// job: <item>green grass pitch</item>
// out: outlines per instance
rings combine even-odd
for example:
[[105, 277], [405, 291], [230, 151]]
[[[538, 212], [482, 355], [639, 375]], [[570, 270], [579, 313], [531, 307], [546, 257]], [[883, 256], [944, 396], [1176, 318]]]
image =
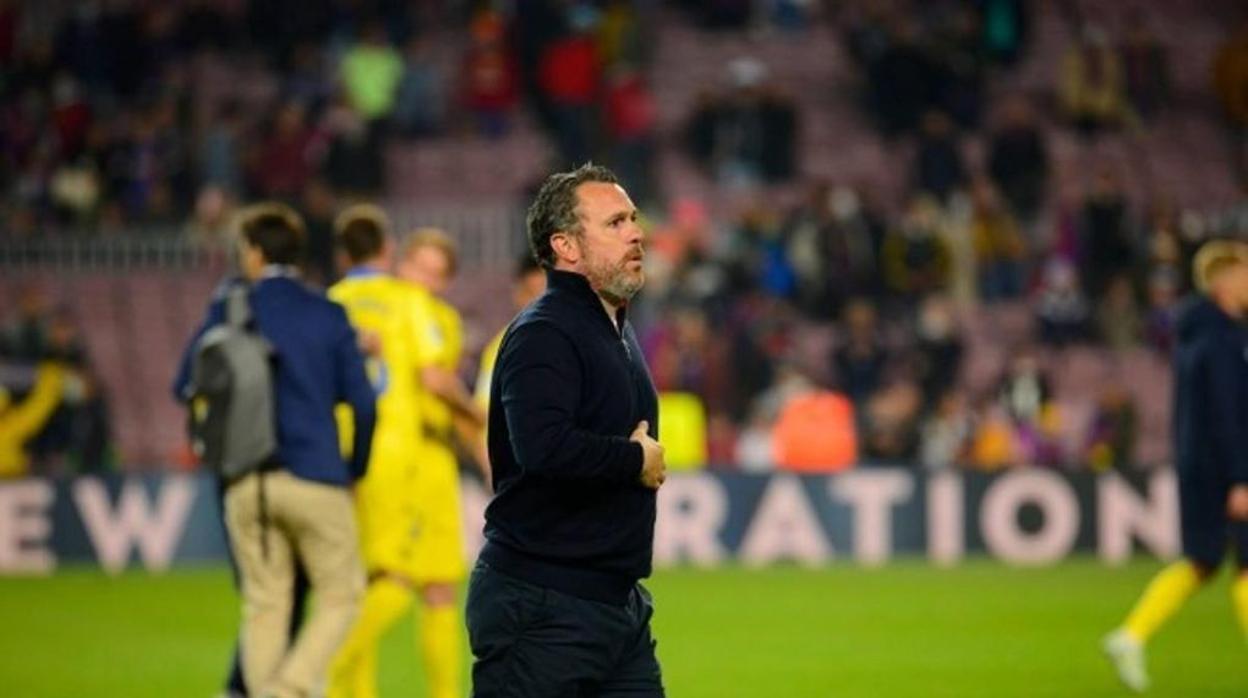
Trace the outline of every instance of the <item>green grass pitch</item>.
[[[947, 570], [907, 561], [880, 568], [673, 570], [659, 573], [649, 584], [657, 601], [655, 627], [669, 695], [675, 698], [889, 696], [1124, 696], [1098, 650], [1099, 637], [1118, 620], [1159, 565], [1145, 560], [1117, 569], [1082, 559], [1049, 569], [1013, 569], [982, 561]], [[8, 698], [155, 697], [211, 698], [219, 686], [239, 614], [227, 571], [214, 569], [176, 571], [159, 577], [134, 572], [114, 578], [89, 570], [69, 570], [46, 579], [0, 579], [0, 694]], [[1204, 590], [1149, 648], [1155, 697], [1248, 696], [1248, 647], [1234, 624], [1225, 571], [1214, 587]], [[381, 694], [388, 697], [424, 695], [412, 622], [407, 619], [386, 637], [382, 659]]]

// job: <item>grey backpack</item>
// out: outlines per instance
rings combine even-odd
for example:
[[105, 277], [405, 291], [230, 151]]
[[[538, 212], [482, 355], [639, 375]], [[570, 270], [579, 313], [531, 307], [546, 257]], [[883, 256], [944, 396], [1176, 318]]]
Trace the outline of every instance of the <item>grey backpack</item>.
[[206, 331], [196, 345], [190, 368], [191, 395], [190, 426], [193, 449], [205, 464], [228, 480], [233, 480], [253, 471], [260, 470], [273, 455], [277, 449], [272, 362], [273, 350], [269, 342], [255, 330], [247, 297], [248, 287], [237, 283], [228, 290], [226, 298], [226, 321]]

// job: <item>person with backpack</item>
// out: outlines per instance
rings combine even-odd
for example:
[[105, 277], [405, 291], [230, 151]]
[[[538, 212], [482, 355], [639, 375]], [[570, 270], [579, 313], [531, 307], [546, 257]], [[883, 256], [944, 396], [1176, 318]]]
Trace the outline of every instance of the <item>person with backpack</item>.
[[[239, 257], [244, 284], [227, 283], [210, 304], [206, 319], [185, 352], [174, 389], [191, 406], [196, 451], [225, 480], [224, 517], [233, 555], [237, 563], [243, 596], [242, 665], [248, 696], [279, 698], [312, 695], [355, 618], [364, 587], [351, 487], [365, 473], [376, 416], [376, 395], [366, 375], [364, 360], [343, 308], [302, 284], [294, 271], [306, 245], [303, 223], [291, 209], [279, 204], [263, 204], [250, 208], [240, 222]], [[318, 600], [294, 639], [288, 633], [294, 605], [294, 578], [301, 565]], [[354, 417], [352, 451], [346, 462], [340, 454], [334, 411], [339, 402], [350, 406]]]

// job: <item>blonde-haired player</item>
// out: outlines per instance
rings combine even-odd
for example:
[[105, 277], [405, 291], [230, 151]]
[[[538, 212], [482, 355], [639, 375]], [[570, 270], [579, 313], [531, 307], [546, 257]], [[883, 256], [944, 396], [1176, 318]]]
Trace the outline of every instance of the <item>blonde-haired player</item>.
[[1120, 627], [1105, 639], [1104, 648], [1125, 686], [1143, 692], [1149, 685], [1144, 652], [1146, 643], [1219, 568], [1229, 546], [1235, 549], [1239, 571], [1231, 587], [1233, 605], [1242, 629], [1248, 639], [1248, 334], [1242, 322], [1248, 317], [1248, 250], [1242, 242], [1212, 241], [1200, 249], [1194, 261], [1193, 275], [1200, 294], [1181, 314], [1174, 365], [1174, 457], [1179, 486], [1183, 558], [1157, 573]]
[[423, 330], [433, 312], [426, 296], [390, 275], [389, 221], [380, 209], [371, 205], [357, 205], [344, 210], [335, 222], [336, 241], [351, 264], [344, 279], [329, 289], [330, 298], [344, 306], [364, 345], [368, 375], [378, 393], [378, 418], [368, 472], [356, 489], [362, 555], [370, 582], [357, 620], [331, 667], [329, 693], [335, 697], [371, 698], [376, 695], [377, 651], [380, 636], [408, 609], [421, 567], [415, 556], [418, 486], [416, 480], [417, 463], [413, 458], [420, 445], [420, 401], [424, 368], [433, 360]]
[[432, 310], [423, 327], [424, 341], [432, 352], [433, 362], [424, 374], [426, 390], [422, 395], [421, 412], [423, 439], [414, 457], [417, 464], [417, 538], [414, 551], [422, 610], [419, 622], [420, 642], [431, 698], [456, 698], [462, 694], [460, 686], [462, 667], [461, 619], [455, 591], [466, 575], [457, 460], [454, 445], [458, 420], [467, 420], [470, 434], [483, 428], [484, 415], [456, 374], [462, 351], [463, 337], [460, 314], [442, 298], [455, 275], [457, 262], [456, 248], [448, 236], [436, 229], [419, 229], [404, 239], [396, 265], [398, 277], [427, 293]]

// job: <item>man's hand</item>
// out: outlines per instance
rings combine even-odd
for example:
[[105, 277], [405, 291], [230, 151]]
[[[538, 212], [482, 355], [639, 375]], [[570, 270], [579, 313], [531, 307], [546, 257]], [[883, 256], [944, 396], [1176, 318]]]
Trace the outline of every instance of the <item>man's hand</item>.
[[1238, 484], [1231, 487], [1227, 503], [1227, 511], [1228, 515], [1232, 520], [1241, 521], [1248, 521], [1248, 484]]
[[648, 488], [657, 490], [664, 483], [666, 476], [666, 467], [664, 457], [664, 447], [648, 435], [649, 424], [644, 420], [639, 423], [630, 437], [630, 441], [639, 443], [642, 447], [644, 456], [640, 479], [641, 483]]
[[362, 354], [367, 357], [376, 357], [381, 355], [381, 338], [377, 333], [365, 330], [360, 330], [357, 336], [357, 340], [359, 348]]

